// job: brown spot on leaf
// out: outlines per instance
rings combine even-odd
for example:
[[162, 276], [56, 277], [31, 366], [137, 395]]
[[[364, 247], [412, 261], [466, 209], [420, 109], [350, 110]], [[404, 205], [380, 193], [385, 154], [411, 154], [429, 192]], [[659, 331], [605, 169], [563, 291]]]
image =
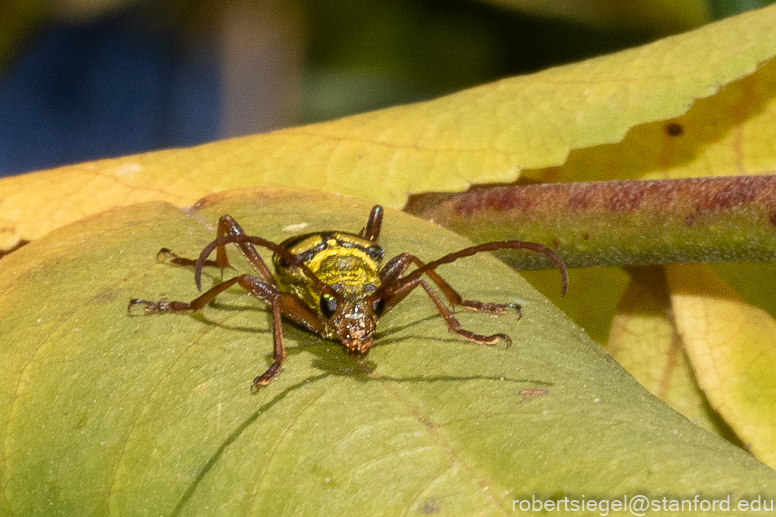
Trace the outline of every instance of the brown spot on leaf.
[[683, 126], [675, 122], [671, 122], [666, 125], [665, 128], [667, 135], [674, 137], [683, 135], [684, 130]]
[[525, 396], [539, 396], [544, 395], [548, 393], [548, 390], [543, 389], [539, 388], [527, 388], [520, 391], [518, 395]]
[[421, 513], [428, 515], [432, 514], [436, 514], [440, 512], [441, 508], [439, 502], [435, 499], [429, 499], [424, 501], [421, 507]]
[[94, 301], [100, 304], [106, 304], [118, 298], [118, 297], [124, 293], [115, 289], [105, 289], [97, 294], [94, 298]]

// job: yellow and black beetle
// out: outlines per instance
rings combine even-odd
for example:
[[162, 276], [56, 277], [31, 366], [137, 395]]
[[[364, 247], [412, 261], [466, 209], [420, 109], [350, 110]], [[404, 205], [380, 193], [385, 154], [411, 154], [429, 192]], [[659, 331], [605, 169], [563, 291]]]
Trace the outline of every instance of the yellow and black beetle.
[[[266, 372], [254, 379], [253, 390], [268, 384], [277, 376], [286, 357], [283, 341], [282, 320], [283, 316], [323, 337], [340, 341], [350, 353], [365, 354], [371, 349], [378, 319], [419, 286], [426, 292], [443, 318], [449, 330], [470, 341], [483, 345], [493, 345], [501, 338], [511, 345], [511, 340], [506, 334], [482, 335], [463, 329], [453, 313], [452, 307], [461, 306], [475, 311], [503, 315], [510, 307], [521, 313], [520, 307], [513, 304], [484, 303], [476, 300], [465, 300], [433, 270], [441, 265], [482, 252], [503, 249], [527, 249], [544, 254], [560, 269], [562, 276], [562, 293], [567, 290], [568, 278], [565, 264], [553, 251], [539, 244], [517, 240], [492, 242], [469, 247], [427, 263], [408, 253], [399, 254], [380, 267], [385, 253], [378, 243], [383, 217], [383, 207], [374, 206], [364, 227], [358, 235], [339, 231], [316, 232], [292, 237], [279, 244], [259, 237], [248, 236], [232, 216], [224, 215], [219, 220], [216, 240], [207, 245], [196, 260], [182, 258], [164, 248], [159, 255], [172, 256], [174, 264], [194, 266], [197, 289], [201, 289], [201, 273], [204, 266], [229, 267], [224, 245], [235, 243], [259, 275], [244, 274], [218, 284], [191, 302], [130, 300], [128, 309], [142, 304], [146, 313], [195, 311], [204, 307], [220, 293], [237, 283], [272, 309], [274, 347], [273, 362]], [[272, 274], [254, 246], [261, 246], [273, 252], [273, 264], [277, 275]], [[449, 302], [449, 307], [423, 278], [423, 274], [431, 279]], [[215, 262], [207, 259], [215, 249], [218, 253]], [[416, 269], [406, 272], [412, 264]]]

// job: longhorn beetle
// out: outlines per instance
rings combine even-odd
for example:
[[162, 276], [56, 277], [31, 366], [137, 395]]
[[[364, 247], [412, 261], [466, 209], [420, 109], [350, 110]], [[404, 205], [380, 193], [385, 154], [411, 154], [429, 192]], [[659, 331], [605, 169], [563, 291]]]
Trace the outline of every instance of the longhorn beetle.
[[[273, 363], [264, 373], [253, 380], [252, 391], [271, 383], [279, 373], [286, 356], [283, 340], [282, 316], [325, 338], [339, 340], [350, 353], [364, 355], [371, 349], [378, 319], [404, 299], [414, 288], [421, 287], [435, 305], [449, 330], [468, 340], [481, 345], [494, 346], [501, 338], [510, 346], [512, 340], [505, 334], [482, 335], [463, 329], [453, 313], [452, 307], [459, 306], [478, 312], [500, 315], [512, 307], [522, 316], [522, 308], [514, 304], [485, 303], [475, 300], [465, 300], [434, 271], [437, 267], [482, 252], [504, 249], [526, 249], [544, 254], [559, 268], [562, 276], [562, 294], [566, 292], [568, 281], [566, 266], [560, 257], [551, 250], [537, 243], [514, 240], [485, 243], [463, 249], [427, 263], [408, 253], [399, 254], [380, 267], [385, 252], [378, 242], [384, 210], [379, 205], [372, 208], [366, 224], [358, 235], [339, 231], [324, 231], [294, 236], [278, 244], [262, 238], [247, 235], [239, 224], [229, 215], [223, 215], [219, 220], [216, 240], [207, 245], [196, 260], [182, 258], [164, 247], [157, 256], [171, 257], [174, 264], [194, 267], [196, 287], [201, 291], [201, 276], [204, 266], [229, 267], [225, 245], [236, 244], [258, 275], [243, 274], [218, 284], [190, 302], [131, 299], [127, 310], [142, 304], [145, 313], [196, 311], [204, 307], [220, 293], [237, 283], [271, 308], [273, 320]], [[256, 250], [255, 245], [273, 251], [274, 276]], [[425, 279], [424, 274], [434, 283], [448, 301], [449, 307]], [[217, 253], [215, 261], [207, 259], [215, 249]]]

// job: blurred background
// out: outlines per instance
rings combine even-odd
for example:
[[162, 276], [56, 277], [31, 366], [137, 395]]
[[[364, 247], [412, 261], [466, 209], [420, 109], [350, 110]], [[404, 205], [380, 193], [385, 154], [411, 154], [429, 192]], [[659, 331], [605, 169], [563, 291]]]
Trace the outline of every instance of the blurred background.
[[187, 146], [223, 138], [261, 132], [444, 95], [471, 86], [635, 46], [771, 3], [775, 0], [393, 0], [4, 0], [0, 0], [0, 176], [89, 160], [170, 147]]

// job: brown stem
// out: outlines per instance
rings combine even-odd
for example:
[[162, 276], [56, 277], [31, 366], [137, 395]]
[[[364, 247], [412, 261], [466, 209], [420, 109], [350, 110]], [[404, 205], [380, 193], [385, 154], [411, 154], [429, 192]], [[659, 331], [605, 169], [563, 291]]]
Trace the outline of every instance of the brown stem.
[[[640, 265], [673, 263], [767, 261], [776, 261], [776, 176], [745, 176], [668, 180], [642, 180], [544, 184], [477, 189], [459, 194], [430, 194], [415, 196], [406, 207], [406, 211], [450, 228], [479, 242], [514, 239], [538, 242], [558, 252], [569, 267]], [[544, 258], [527, 256], [510, 259], [510, 264], [521, 269], [538, 269], [552, 266]]]

